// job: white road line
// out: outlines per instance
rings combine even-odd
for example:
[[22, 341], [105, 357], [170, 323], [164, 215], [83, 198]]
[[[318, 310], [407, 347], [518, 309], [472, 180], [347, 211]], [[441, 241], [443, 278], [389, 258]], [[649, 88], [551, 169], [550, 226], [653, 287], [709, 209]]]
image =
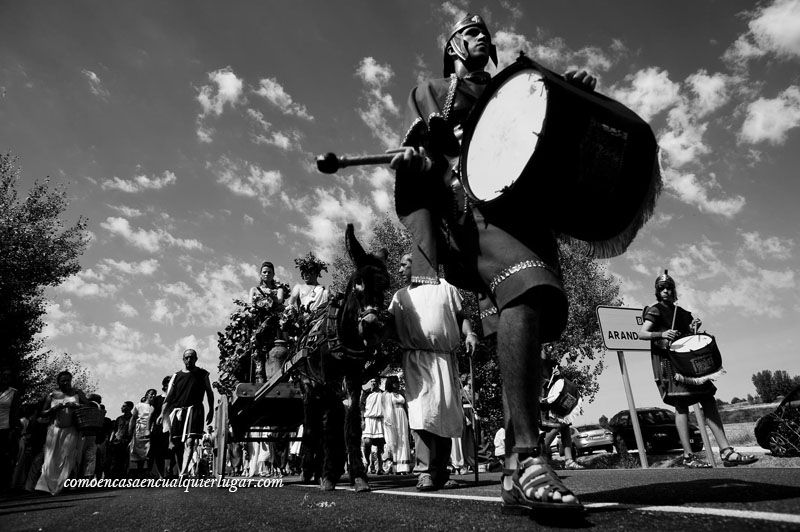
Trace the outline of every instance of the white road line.
[[800, 524], [800, 515], [780, 513], [728, 509], [724, 508], [709, 508], [693, 507], [671, 506], [649, 506], [632, 508], [639, 511], [696, 514], [745, 519], [753, 519], [780, 522], [785, 523]]
[[[624, 505], [613, 502], [586, 503], [585, 508], [604, 508], [617, 506], [634, 511], [640, 511], [705, 515], [743, 519], [752, 519], [795, 524], [800, 524], [800, 515], [792, 514], [718, 508], [709, 508], [685, 506], [640, 506]], [[414, 497], [447, 499], [452, 500], [465, 500], [500, 503], [503, 499], [494, 496], [460, 495], [453, 493], [433, 493], [387, 490], [372, 490], [373, 493]], [[352, 490], [348, 487], [337, 486], [336, 490]]]

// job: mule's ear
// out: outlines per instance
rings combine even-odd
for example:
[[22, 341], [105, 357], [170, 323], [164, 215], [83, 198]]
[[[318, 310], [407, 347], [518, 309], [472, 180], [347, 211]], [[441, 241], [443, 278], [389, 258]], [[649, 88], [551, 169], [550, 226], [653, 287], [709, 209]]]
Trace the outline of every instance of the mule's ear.
[[384, 247], [374, 254], [377, 258], [381, 260], [385, 265], [388, 261], [389, 254], [387, 248]]
[[351, 260], [356, 265], [360, 265], [366, 255], [366, 252], [356, 238], [353, 224], [347, 224], [345, 236], [345, 243], [348, 254]]

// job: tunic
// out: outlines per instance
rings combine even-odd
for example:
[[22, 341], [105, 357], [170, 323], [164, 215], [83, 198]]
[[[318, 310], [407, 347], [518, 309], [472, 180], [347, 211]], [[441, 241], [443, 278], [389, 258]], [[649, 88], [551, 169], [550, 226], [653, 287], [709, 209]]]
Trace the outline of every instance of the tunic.
[[384, 393], [378, 390], [369, 394], [366, 398], [364, 409], [364, 417], [365, 425], [362, 434], [362, 438], [384, 438], [383, 419], [384, 421], [383, 398]]
[[[79, 431], [73, 422], [73, 414], [69, 407], [56, 412], [55, 419], [49, 424], [44, 450], [44, 460], [41, 475], [36, 485], [36, 490], [47, 491], [54, 495], [58, 494], [62, 490], [67, 479], [77, 471], [81, 454], [81, 439]], [[63, 403], [79, 405], [78, 394], [71, 396], [55, 397], [51, 396], [51, 407]]]
[[392, 452], [395, 468], [397, 473], [409, 472], [411, 468], [409, 432], [408, 418], [404, 409], [405, 399], [402, 394], [391, 392], [384, 392], [383, 396], [384, 430], [387, 450]]
[[394, 294], [389, 310], [393, 314], [397, 332], [401, 345], [404, 349], [403, 364], [405, 375], [409, 425], [412, 430], [423, 430], [442, 437], [460, 437], [463, 429], [463, 411], [461, 403], [457, 361], [453, 352], [460, 345], [460, 332], [457, 317], [462, 308], [462, 298], [457, 289], [446, 281], [442, 280], [439, 284], [429, 284], [403, 288]]
[[[699, 385], [694, 385], [675, 381], [673, 369], [668, 357], [668, 348], [662, 345], [661, 339], [653, 339], [651, 343], [651, 357], [654, 375], [660, 393], [664, 402], [672, 406], [691, 405], [696, 403], [706, 396], [713, 396], [717, 388], [709, 381]], [[674, 329], [680, 332], [684, 336], [690, 334], [690, 325], [693, 319], [691, 313], [679, 307], [670, 307], [661, 301], [645, 309], [644, 320], [654, 322], [653, 332], [662, 332], [670, 329], [672, 325], [674, 309], [678, 309]]]

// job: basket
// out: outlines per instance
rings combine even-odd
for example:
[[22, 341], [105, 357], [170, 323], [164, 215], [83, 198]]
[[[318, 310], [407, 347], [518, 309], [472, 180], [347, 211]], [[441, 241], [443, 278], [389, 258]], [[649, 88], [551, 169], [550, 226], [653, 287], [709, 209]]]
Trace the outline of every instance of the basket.
[[89, 406], [82, 406], [74, 409], [74, 418], [79, 429], [98, 429], [102, 428], [104, 419], [103, 411], [98, 408]]

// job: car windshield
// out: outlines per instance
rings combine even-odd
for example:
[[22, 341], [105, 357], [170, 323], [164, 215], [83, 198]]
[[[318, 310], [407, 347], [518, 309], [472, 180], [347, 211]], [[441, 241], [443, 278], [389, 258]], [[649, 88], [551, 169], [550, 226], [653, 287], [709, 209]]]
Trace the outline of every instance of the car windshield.
[[577, 432], [581, 432], [593, 430], [600, 430], [603, 428], [599, 425], [585, 425], [577, 427], [576, 428]]
[[663, 410], [658, 410], [656, 411], [639, 412], [639, 418], [641, 423], [650, 425], [665, 424], [669, 424], [674, 422], [674, 418], [671, 413]]

